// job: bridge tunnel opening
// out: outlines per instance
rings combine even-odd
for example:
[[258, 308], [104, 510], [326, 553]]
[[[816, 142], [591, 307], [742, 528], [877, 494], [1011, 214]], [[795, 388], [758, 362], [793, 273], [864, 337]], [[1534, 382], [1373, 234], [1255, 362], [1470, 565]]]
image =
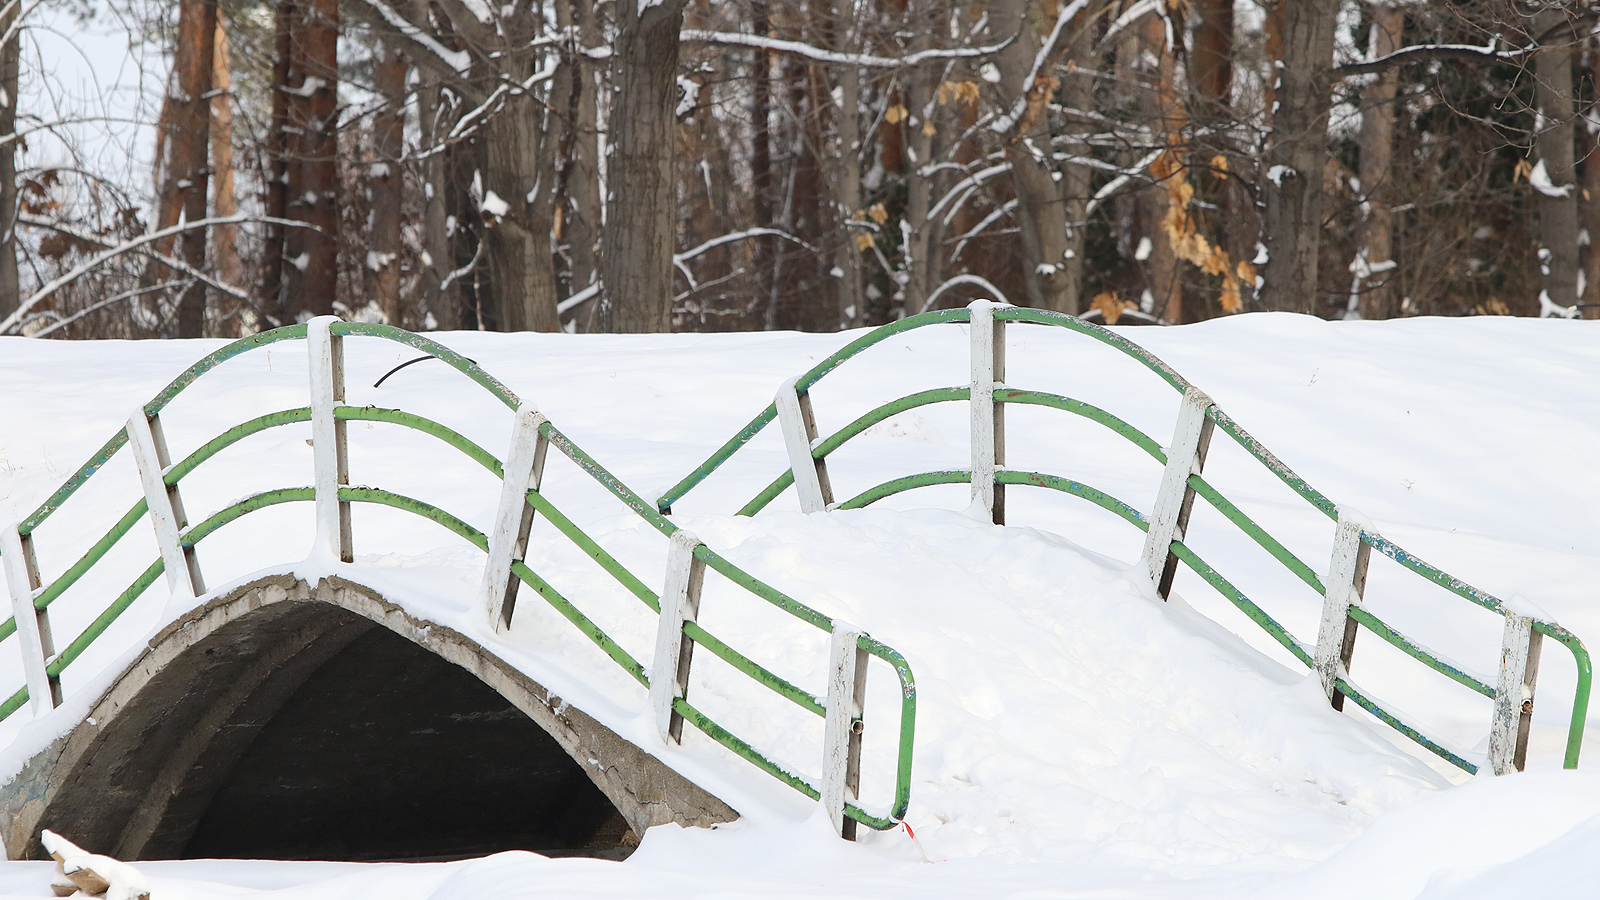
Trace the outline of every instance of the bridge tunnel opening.
[[190, 832], [177, 857], [351, 860], [423, 860], [462, 858], [517, 848], [552, 855], [624, 858], [638, 842], [623, 816], [558, 742], [521, 711], [471, 673], [383, 627], [373, 625], [311, 671], [263, 724], [217, 782], [202, 810], [180, 826]]

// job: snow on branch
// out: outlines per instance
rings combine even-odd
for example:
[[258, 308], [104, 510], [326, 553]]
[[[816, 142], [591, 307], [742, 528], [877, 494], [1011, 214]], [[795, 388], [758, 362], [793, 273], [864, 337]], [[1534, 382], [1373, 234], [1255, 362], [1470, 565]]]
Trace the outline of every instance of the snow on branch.
[[926, 312], [931, 309], [940, 296], [951, 288], [962, 285], [971, 285], [981, 288], [990, 293], [993, 299], [999, 302], [1010, 304], [1005, 294], [996, 286], [980, 276], [971, 274], [959, 274], [948, 279], [931, 292], [919, 312]]
[[959, 208], [958, 195], [964, 200], [965, 192], [977, 187], [987, 180], [1011, 170], [1011, 162], [1003, 162], [968, 175], [955, 183], [932, 207], [927, 214], [926, 219], [931, 221], [938, 217], [947, 204], [955, 202], [955, 208]]
[[557, 61], [537, 70], [521, 82], [514, 82], [503, 76], [502, 80], [483, 102], [460, 117], [444, 140], [435, 146], [419, 151], [414, 158], [422, 159], [442, 151], [446, 147], [456, 143], [472, 135], [488, 121], [504, 104], [507, 97], [520, 95], [529, 91], [537, 84], [553, 78], [559, 66]]
[[1028, 98], [1032, 97], [1037, 89], [1039, 76], [1055, 53], [1063, 32], [1072, 19], [1087, 6], [1089, 0], [1073, 0], [1060, 10], [1049, 38], [1041, 45], [1019, 95], [1014, 101], [1010, 112], [996, 118], [990, 126], [996, 133], [1006, 133], [1016, 126], [1026, 111]]
[[676, 261], [687, 261], [718, 246], [754, 237], [770, 235], [794, 242], [812, 252], [818, 252], [816, 248], [805, 241], [783, 230], [766, 227], [754, 227], [745, 230], [729, 233], [708, 240], [700, 245], [675, 256]]
[[[820, 62], [868, 68], [901, 68], [915, 66], [929, 60], [985, 57], [1000, 51], [1014, 41], [1015, 37], [995, 45], [946, 49], [931, 49], [912, 53], [902, 57], [886, 57], [867, 54], [843, 53], [820, 48], [801, 42], [733, 32], [686, 29], [680, 32], [680, 40], [685, 43], [706, 43], [727, 46], [740, 46], [793, 54]], [[1087, 0], [1073, 0], [1081, 4]]]
[[1498, 35], [1485, 46], [1478, 46], [1467, 44], [1433, 44], [1409, 46], [1373, 60], [1336, 66], [1332, 71], [1334, 80], [1360, 75], [1377, 73], [1398, 66], [1413, 62], [1450, 59], [1483, 62], [1517, 62], [1527, 55], [1525, 50], [1498, 50]]
[[191, 279], [166, 281], [146, 287], [134, 288], [97, 302], [81, 310], [27, 335], [28, 337], [36, 339], [43, 338], [54, 332], [64, 328], [100, 309], [141, 294], [154, 292], [176, 287], [185, 287], [190, 284]]
[[393, 28], [405, 37], [424, 48], [460, 75], [467, 76], [471, 67], [470, 53], [463, 50], [452, 50], [439, 43], [436, 39], [391, 7], [383, 0], [357, 0], [377, 14], [388, 26]]
[[[61, 288], [117, 256], [134, 251], [155, 256], [164, 264], [204, 281], [211, 286], [240, 299], [249, 300], [248, 294], [214, 279], [180, 261], [142, 249], [146, 245], [192, 229], [250, 222], [266, 222], [293, 227], [315, 228], [304, 222], [244, 214], [224, 217], [213, 217], [180, 224], [144, 234], [111, 247], [89, 258], [66, 273], [50, 281], [22, 302], [17, 309], [0, 321], [0, 334], [10, 333], [34, 307]], [[66, 230], [65, 226], [24, 214], [18, 219], [27, 224]], [[104, 242], [86, 235], [78, 235], [99, 243]]]

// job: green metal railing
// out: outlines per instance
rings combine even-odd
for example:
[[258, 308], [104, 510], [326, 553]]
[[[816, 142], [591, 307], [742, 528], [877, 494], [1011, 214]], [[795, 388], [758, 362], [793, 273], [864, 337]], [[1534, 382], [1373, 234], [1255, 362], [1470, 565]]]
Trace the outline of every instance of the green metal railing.
[[[909, 801], [916, 704], [915, 680], [905, 658], [891, 647], [862, 634], [858, 649], [890, 666], [895, 672], [900, 700], [893, 799], [881, 815], [849, 802], [844, 815], [877, 830], [892, 828], [904, 817]], [[529, 490], [525, 498], [554, 528], [649, 609], [659, 614], [660, 596], [580, 528], [540, 490]], [[638, 683], [649, 686], [649, 671], [560, 591], [520, 559], [512, 563], [512, 573], [547, 602]], [[474, 363], [428, 338], [385, 325], [335, 322], [329, 331], [336, 337], [363, 336], [402, 343], [432, 355], [452, 366], [515, 412], [522, 403], [513, 392]], [[432, 436], [503, 479], [503, 464], [495, 455], [442, 423], [402, 410], [340, 404], [332, 408], [335, 419], [389, 423]], [[820, 717], [826, 714], [826, 700], [797, 686], [737, 650], [696, 622], [685, 622], [685, 633], [692, 641], [780, 697]], [[811, 799], [820, 796], [814, 780], [788, 769], [681, 697], [674, 703], [679, 714], [724, 747]], [[665, 537], [680, 529], [547, 421], [538, 430], [562, 454]], [[165, 469], [160, 478], [172, 487], [222, 451], [249, 436], [275, 427], [312, 421], [312, 406], [269, 413], [232, 427]], [[42, 614], [98, 563], [149, 511], [142, 498], [70, 567], [32, 592], [32, 606]], [[120, 617], [166, 570], [159, 558], [62, 650], [43, 661], [46, 673], [54, 680]], [[156, 416], [191, 383], [226, 360], [277, 342], [307, 338], [307, 325], [295, 325], [259, 334], [220, 348], [186, 370], [142, 408], [147, 416]], [[340, 486], [338, 501], [386, 506], [428, 519], [487, 552], [488, 536], [451, 513], [420, 500], [373, 487]], [[823, 632], [833, 632], [834, 620], [747, 573], [702, 544], [693, 555], [738, 587]], [[287, 487], [258, 493], [218, 511], [181, 531], [181, 546], [190, 549], [228, 524], [252, 512], [285, 503], [315, 501], [314, 487]], [[118, 432], [37, 509], [16, 526], [24, 542], [130, 440], [127, 428]], [[31, 699], [26, 685], [0, 704], [0, 720], [14, 713]], [[0, 625], [0, 642], [14, 637], [18, 630], [15, 616]], [[33, 566], [31, 543], [22, 543], [29, 567]]]
[[[1035, 309], [996, 306], [992, 320], [1061, 328], [1095, 339], [1134, 360], [1182, 395], [1193, 386], [1164, 362], [1119, 334], [1070, 316]], [[1160, 464], [1167, 464], [1167, 451], [1160, 443], [1112, 413], [1076, 399], [994, 383], [994, 403], [1041, 406], [1079, 415], [1119, 435]], [[1303, 664], [1313, 666], [1313, 651], [1179, 539], [1171, 544], [1171, 553]], [[1317, 572], [1219, 492], [1198, 473], [1189, 477], [1188, 487], [1287, 570], [1321, 596], [1326, 590]], [[1349, 615], [1365, 630], [1448, 679], [1492, 700], [1497, 693], [1492, 681], [1472, 675], [1465, 668], [1429, 650], [1360, 605], [1352, 605]], [[918, 328], [971, 322], [971, 309], [951, 309], [910, 317], [860, 336], [798, 377], [793, 389], [802, 395], [845, 362], [890, 337]], [[894, 415], [931, 404], [972, 400], [971, 386], [923, 390], [882, 404], [813, 444], [811, 454], [819, 463], [869, 427]], [[1338, 507], [1299, 476], [1220, 409], [1210, 405], [1205, 414], [1212, 424], [1316, 510], [1337, 521]], [[1564, 757], [1564, 767], [1577, 767], [1592, 682], [1592, 661], [1581, 640], [1557, 623], [1535, 618], [1532, 629], [1563, 644], [1573, 655], [1577, 677]], [[1080, 497], [1147, 532], [1147, 518], [1131, 506], [1091, 486], [1053, 474], [999, 469], [995, 471], [995, 484], [1042, 487]], [[1506, 616], [1505, 603], [1423, 561], [1379, 535], [1363, 529], [1360, 541], [1419, 576], [1482, 608]], [[758, 413], [744, 428], [657, 500], [657, 508], [667, 511], [779, 417], [776, 401]], [[1341, 676], [1337, 690], [1379, 719], [1448, 762], [1468, 772], [1477, 772], [1478, 764], [1430, 737]], [[876, 485], [828, 508], [856, 509], [901, 492], [925, 486], [968, 483], [973, 477], [970, 468], [914, 473]], [[753, 516], [795, 483], [793, 469], [786, 469], [737, 512]]]

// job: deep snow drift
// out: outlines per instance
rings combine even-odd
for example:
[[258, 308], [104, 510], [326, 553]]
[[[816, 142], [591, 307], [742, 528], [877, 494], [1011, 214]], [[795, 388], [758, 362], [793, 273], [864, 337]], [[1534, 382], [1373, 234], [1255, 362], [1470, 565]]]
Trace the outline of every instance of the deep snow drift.
[[[790, 492], [753, 519], [728, 516], [788, 465], [773, 428], [677, 504], [674, 518], [740, 566], [825, 613], [851, 621], [906, 654], [917, 677], [920, 705], [910, 821], [932, 865], [901, 831], [871, 836], [855, 847], [828, 837], [809, 803], [697, 734], [680, 750], [658, 749], [640, 688], [530, 592], [507, 640], [489, 637], [473, 604], [482, 554], [435, 526], [387, 510], [356, 509], [356, 577], [496, 647], [538, 679], [730, 801], [746, 818], [712, 832], [656, 828], [626, 864], [506, 854], [461, 864], [391, 865], [183, 862], [142, 864], [161, 898], [273, 890], [286, 897], [683, 896], [1245, 896], [1489, 897], [1506, 885], [1556, 896], [1591, 896], [1597, 866], [1584, 849], [1600, 832], [1600, 777], [1557, 772], [1573, 676], [1566, 652], [1546, 642], [1530, 775], [1472, 780], [1418, 756], [1372, 720], [1331, 712], [1303, 670], [1195, 577], [1179, 575], [1180, 602], [1161, 604], [1127, 576], [1142, 535], [1074, 497], [1011, 487], [1005, 529], [966, 515], [964, 487], [921, 489], [861, 511], [801, 516]], [[1593, 644], [1600, 616], [1589, 596], [1600, 572], [1600, 482], [1585, 461], [1600, 440], [1600, 333], [1590, 323], [1495, 319], [1337, 323], [1266, 313], [1177, 328], [1123, 330], [1194, 382], [1312, 484], [1430, 562], [1499, 596], [1523, 595]], [[844, 343], [843, 335], [554, 336], [439, 334], [539, 407], [575, 441], [648, 498], [674, 483], [767, 403], [778, 385]], [[221, 342], [51, 343], [0, 340], [0, 519], [23, 517], [173, 375]], [[1166, 443], [1177, 394], [1113, 350], [1063, 330], [1011, 325], [1007, 384], [1093, 401]], [[510, 413], [442, 363], [413, 365], [373, 390], [377, 376], [416, 353], [390, 343], [347, 340], [348, 403], [401, 407], [447, 423], [499, 455], [509, 442]], [[433, 439], [388, 426], [350, 423], [352, 480], [420, 497], [485, 528], [499, 494], [493, 478]], [[887, 399], [966, 381], [965, 327], [941, 326], [898, 336], [839, 368], [812, 392], [824, 434]], [[245, 418], [305, 403], [305, 346], [297, 341], [241, 356], [202, 378], [162, 415], [176, 457]], [[1161, 470], [1120, 438], [1062, 412], [1008, 410], [1009, 465], [1074, 477], [1148, 510]], [[839, 498], [899, 475], [966, 464], [966, 405], [946, 403], [885, 421], [829, 459]], [[1500, 620], [1375, 557], [1368, 606], [1420, 640], [1488, 676], [1497, 661]], [[1366, 636], [1355, 651], [1356, 680], [1466, 752], [1485, 748], [1489, 704]], [[690, 690], [714, 717], [800, 771], [814, 771], [822, 727], [703, 657]], [[289, 426], [246, 439], [183, 481], [185, 503], [195, 517], [257, 490], [310, 483], [309, 428]], [[711, 578], [701, 621], [749, 655], [813, 691], [822, 689], [825, 640]], [[1317, 569], [1326, 568], [1332, 525], [1218, 434], [1207, 478]], [[1202, 504], [1196, 506], [1191, 545], [1306, 642], [1314, 639], [1320, 600]], [[0, 726], [9, 773], [172, 611], [158, 585], [67, 673], [68, 707], [30, 726], [26, 710]], [[653, 649], [654, 617], [563, 540], [536, 540], [529, 562], [643, 661]], [[645, 580], [659, 586], [666, 542], [554, 454], [543, 492]], [[308, 504], [253, 513], [200, 545], [210, 587], [303, 559], [310, 541]], [[43, 569], [58, 574], [139, 496], [125, 452], [37, 533]], [[59, 642], [77, 633], [156, 553], [144, 524], [51, 610]], [[891, 747], [869, 730], [863, 781], [868, 805], [882, 807], [892, 778]], [[0, 891], [45, 895], [48, 865], [0, 864]], [[874, 667], [867, 721], [891, 725], [893, 676]], [[0, 658], [3, 694], [22, 682], [14, 650]]]

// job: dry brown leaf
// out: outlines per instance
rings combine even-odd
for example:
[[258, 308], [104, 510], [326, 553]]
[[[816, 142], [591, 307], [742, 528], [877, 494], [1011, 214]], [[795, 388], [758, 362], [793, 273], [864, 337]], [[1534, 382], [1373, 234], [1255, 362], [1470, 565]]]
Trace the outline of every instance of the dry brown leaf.
[[881, 202], [876, 203], [868, 210], [867, 215], [875, 222], [880, 225], [885, 224], [889, 217], [885, 204]]
[[1220, 304], [1225, 313], [1235, 313], [1241, 310], [1243, 305], [1238, 281], [1232, 278], [1224, 278], [1221, 289]]
[[1096, 310], [1101, 312], [1103, 320], [1106, 325], [1115, 325], [1123, 311], [1132, 307], [1132, 303], [1125, 303], [1113, 292], [1102, 292], [1092, 299], [1090, 307], [1091, 311]]
[[924, 121], [922, 129], [924, 135], [931, 136], [935, 135], [937, 130], [931, 119], [929, 119]]
[[888, 108], [885, 112], [885, 120], [891, 124], [897, 124], [904, 120], [908, 117], [908, 111], [903, 105], [897, 104]]
[[854, 239], [857, 251], [864, 251], [875, 246], [875, 240], [872, 234], [868, 233], [862, 233], [856, 235]]

